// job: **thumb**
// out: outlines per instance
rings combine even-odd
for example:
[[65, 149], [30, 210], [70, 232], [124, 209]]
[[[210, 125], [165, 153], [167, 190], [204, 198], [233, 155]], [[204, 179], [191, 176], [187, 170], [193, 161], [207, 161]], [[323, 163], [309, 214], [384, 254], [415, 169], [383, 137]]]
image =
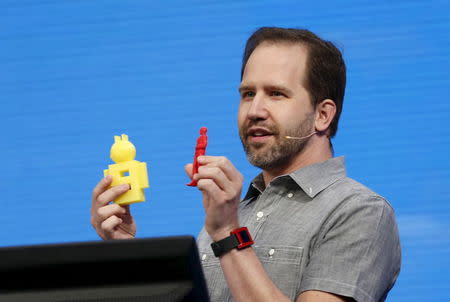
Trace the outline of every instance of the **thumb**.
[[192, 179], [193, 175], [192, 176], [193, 165], [191, 162], [190, 164], [186, 164], [184, 167], [186, 173], [189, 177], [190, 178]]

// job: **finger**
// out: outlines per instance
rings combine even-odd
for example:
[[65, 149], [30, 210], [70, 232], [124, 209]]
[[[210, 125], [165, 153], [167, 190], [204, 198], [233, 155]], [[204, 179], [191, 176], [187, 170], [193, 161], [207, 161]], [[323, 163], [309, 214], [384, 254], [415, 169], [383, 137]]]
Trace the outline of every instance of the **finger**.
[[108, 175], [101, 180], [99, 182], [93, 190], [92, 195], [92, 199], [93, 203], [101, 193], [102, 193], [108, 188], [112, 181], [112, 176]]
[[223, 157], [221, 156], [214, 156], [202, 155], [197, 157], [197, 161], [201, 160], [202, 164], [206, 164], [217, 161], [221, 158]]
[[226, 157], [222, 156], [199, 156], [197, 160], [202, 165], [214, 166], [219, 167], [221, 168], [228, 179], [233, 182], [242, 182], [242, 176], [239, 172], [234, 166]]
[[117, 204], [111, 204], [98, 208], [97, 210], [96, 217], [99, 222], [101, 222], [107, 219], [112, 216], [120, 216], [126, 214], [126, 209]]
[[107, 190], [98, 196], [97, 201], [97, 206], [103, 206], [114, 200], [119, 196], [129, 190], [130, 188], [129, 184], [120, 184], [122, 185], [115, 186]]
[[111, 234], [116, 228], [116, 227], [122, 223], [122, 219], [116, 216], [112, 216], [102, 222], [101, 227], [102, 230], [106, 232]]
[[186, 164], [184, 167], [185, 171], [189, 177], [190, 178], [192, 179], [193, 164], [192, 163], [190, 164]]
[[194, 180], [207, 179], [212, 179], [221, 190], [225, 191], [232, 186], [231, 182], [224, 173], [223, 170], [219, 167], [215, 166], [211, 166], [207, 165], [209, 166], [200, 166], [199, 169], [198, 173], [194, 176]]
[[222, 192], [215, 182], [213, 180], [209, 179], [201, 179], [197, 182], [197, 186], [199, 190], [208, 195], [217, 197]]

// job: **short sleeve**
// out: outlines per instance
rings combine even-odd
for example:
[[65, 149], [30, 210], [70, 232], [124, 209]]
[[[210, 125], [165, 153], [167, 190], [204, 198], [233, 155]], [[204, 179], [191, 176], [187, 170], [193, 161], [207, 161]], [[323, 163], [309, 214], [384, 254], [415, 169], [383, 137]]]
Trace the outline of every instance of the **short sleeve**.
[[319, 290], [353, 298], [359, 302], [373, 302], [384, 301], [388, 292], [393, 286], [400, 271], [401, 253], [398, 230], [393, 209], [381, 196], [352, 196], [343, 202], [329, 217], [322, 227], [310, 249], [308, 262], [302, 280], [299, 294], [307, 290]]

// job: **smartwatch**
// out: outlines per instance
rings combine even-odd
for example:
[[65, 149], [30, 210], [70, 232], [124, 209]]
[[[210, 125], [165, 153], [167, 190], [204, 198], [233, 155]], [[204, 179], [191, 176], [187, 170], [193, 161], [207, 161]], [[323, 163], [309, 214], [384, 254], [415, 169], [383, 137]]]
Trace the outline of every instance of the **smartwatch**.
[[230, 232], [230, 236], [216, 242], [211, 243], [211, 247], [216, 257], [219, 257], [233, 249], [236, 248], [239, 250], [243, 249], [252, 245], [254, 242], [247, 228], [248, 227], [241, 227]]

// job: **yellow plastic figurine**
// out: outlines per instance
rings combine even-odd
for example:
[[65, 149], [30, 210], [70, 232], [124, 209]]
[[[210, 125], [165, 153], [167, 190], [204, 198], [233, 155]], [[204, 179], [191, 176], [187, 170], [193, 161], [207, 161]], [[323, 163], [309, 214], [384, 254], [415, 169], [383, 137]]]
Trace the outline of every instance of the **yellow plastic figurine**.
[[114, 186], [126, 183], [130, 185], [130, 190], [118, 197], [114, 202], [120, 205], [125, 205], [145, 201], [144, 188], [148, 188], [149, 184], [146, 163], [134, 160], [136, 155], [136, 150], [134, 145], [128, 140], [128, 136], [124, 134], [120, 136], [114, 136], [115, 141], [110, 150], [110, 157], [116, 164], [108, 165], [109, 169], [104, 170], [104, 176], [111, 175], [112, 177], [112, 181], [111, 186]]

